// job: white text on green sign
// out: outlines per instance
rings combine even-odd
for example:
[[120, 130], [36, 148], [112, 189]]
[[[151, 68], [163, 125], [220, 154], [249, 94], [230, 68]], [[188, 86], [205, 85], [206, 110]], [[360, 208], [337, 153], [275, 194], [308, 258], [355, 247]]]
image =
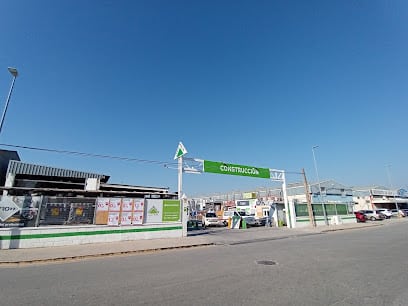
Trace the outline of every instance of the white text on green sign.
[[263, 178], [270, 178], [270, 170], [267, 168], [262, 168], [250, 166], [222, 163], [224, 162], [217, 162], [204, 160], [204, 172], [233, 175], [242, 176], [254, 177]]

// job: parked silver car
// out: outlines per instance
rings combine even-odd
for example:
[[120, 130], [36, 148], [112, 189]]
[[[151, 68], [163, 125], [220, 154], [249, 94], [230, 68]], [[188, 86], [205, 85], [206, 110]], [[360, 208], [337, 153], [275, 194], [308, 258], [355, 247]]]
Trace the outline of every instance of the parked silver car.
[[393, 215], [393, 216], [398, 217], [406, 217], [406, 212], [402, 209], [392, 209], [391, 211]]
[[367, 220], [375, 221], [376, 220], [383, 220], [385, 217], [379, 212], [375, 210], [363, 210], [359, 211], [361, 212], [365, 215]]

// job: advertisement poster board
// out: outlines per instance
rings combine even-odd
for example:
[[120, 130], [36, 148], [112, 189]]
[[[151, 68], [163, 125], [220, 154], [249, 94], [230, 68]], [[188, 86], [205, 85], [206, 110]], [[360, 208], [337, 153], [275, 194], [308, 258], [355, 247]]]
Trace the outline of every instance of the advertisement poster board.
[[139, 225], [143, 224], [143, 212], [133, 212], [132, 219], [132, 224], [135, 225]]
[[162, 223], [163, 204], [163, 200], [161, 199], [146, 199], [145, 216], [146, 216], [145, 221], [145, 223]]
[[145, 207], [144, 203], [144, 199], [140, 198], [136, 198], [135, 200], [134, 198], [134, 204], [133, 215], [132, 224], [136, 225], [140, 225], [143, 224], [144, 208]]
[[133, 208], [133, 206], [134, 200], [130, 198], [125, 198], [123, 199], [122, 200], [122, 211], [125, 212], [132, 212]]
[[178, 200], [163, 200], [163, 204], [162, 221], [165, 222], [179, 222], [180, 220], [180, 201]]
[[121, 205], [122, 199], [120, 198], [110, 198], [109, 201], [109, 211], [112, 212], [119, 212], [121, 209]]
[[134, 211], [144, 211], [144, 201], [146, 201], [142, 198], [135, 198], [134, 201]]
[[109, 209], [109, 198], [97, 198], [96, 207], [97, 212], [104, 211], [108, 211]]
[[109, 212], [108, 218], [108, 222], [107, 225], [112, 226], [118, 226], [119, 224], [120, 216], [120, 212]]
[[0, 228], [19, 227], [31, 227], [36, 226], [39, 208], [42, 202], [42, 196], [2, 196], [0, 202]]
[[132, 223], [132, 212], [124, 212], [122, 211], [121, 215], [120, 224], [123, 225], [131, 225]]

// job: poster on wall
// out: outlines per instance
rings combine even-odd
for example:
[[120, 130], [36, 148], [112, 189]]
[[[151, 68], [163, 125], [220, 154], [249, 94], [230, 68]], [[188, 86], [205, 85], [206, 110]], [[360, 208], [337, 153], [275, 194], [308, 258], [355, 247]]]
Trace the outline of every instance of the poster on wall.
[[121, 198], [110, 198], [109, 201], [109, 211], [112, 212], [119, 212], [121, 210], [121, 206], [122, 200]]
[[108, 218], [108, 222], [107, 225], [112, 226], [118, 226], [119, 224], [120, 216], [120, 212], [109, 212]]
[[132, 219], [132, 224], [135, 225], [139, 225], [143, 224], [143, 212], [133, 212]]
[[123, 225], [131, 225], [132, 223], [132, 212], [126, 212], [122, 211], [120, 220], [120, 224]]
[[129, 198], [126, 198], [122, 199], [122, 211], [127, 212], [132, 212], [133, 208], [133, 201], [134, 203], [133, 199]]
[[163, 204], [162, 221], [165, 222], [179, 222], [180, 220], [180, 201], [178, 200], [163, 200]]
[[102, 211], [108, 211], [109, 209], [109, 198], [97, 198], [96, 203], [96, 208], [97, 212]]
[[162, 223], [163, 202], [163, 200], [161, 199], [146, 199], [145, 216], [146, 216], [145, 223]]
[[144, 211], [144, 199], [142, 198], [138, 198], [134, 199], [134, 211]]
[[136, 225], [140, 225], [143, 224], [144, 208], [144, 199], [138, 198], [136, 199], [134, 199], [134, 204], [133, 217], [132, 224]]

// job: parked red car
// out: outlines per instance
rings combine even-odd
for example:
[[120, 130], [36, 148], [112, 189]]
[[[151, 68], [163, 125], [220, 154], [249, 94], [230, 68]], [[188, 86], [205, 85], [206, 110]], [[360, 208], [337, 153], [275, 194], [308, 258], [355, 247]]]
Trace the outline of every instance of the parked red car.
[[354, 212], [355, 216], [356, 216], [357, 222], [366, 222], [366, 217], [364, 213], [360, 212]]

